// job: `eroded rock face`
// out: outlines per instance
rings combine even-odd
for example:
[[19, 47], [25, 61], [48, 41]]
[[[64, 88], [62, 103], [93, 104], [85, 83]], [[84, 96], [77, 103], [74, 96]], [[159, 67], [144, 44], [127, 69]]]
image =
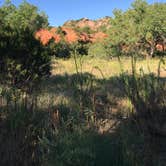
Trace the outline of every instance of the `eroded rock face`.
[[[43, 29], [39, 30], [36, 34], [36, 38], [40, 40], [43, 45], [45, 45], [52, 39], [56, 42], [54, 43], [58, 43], [62, 40], [64, 40], [70, 44], [79, 41], [85, 42], [85, 43], [89, 42], [93, 43], [94, 42], [101, 41], [106, 38], [107, 38], [107, 34], [106, 34], [99, 29], [104, 26], [109, 28], [110, 24], [110, 18], [109, 17], [105, 17], [105, 18], [97, 20], [96, 21], [85, 18], [78, 20], [73, 20], [65, 22], [63, 26], [61, 28], [60, 26], [61, 35], [57, 30], [57, 28], [53, 28], [49, 30], [47, 29]], [[93, 33], [84, 32], [80, 32], [79, 29], [84, 28], [87, 27], [93, 31]]]
[[86, 18], [84, 18], [82, 19], [77, 23], [76, 22], [76, 26], [80, 28], [89, 27], [94, 30], [95, 29], [97, 28], [95, 27], [96, 23], [93, 21]]
[[100, 29], [101, 27], [105, 26], [107, 30], [110, 26], [110, 17], [105, 17], [97, 20], [91, 20], [87, 18], [83, 18], [79, 20], [73, 20], [65, 22], [63, 26], [70, 27], [74, 27], [81, 28], [88, 27], [93, 30], [96, 31]]
[[71, 43], [75, 42], [79, 40], [79, 37], [76, 31], [75, 31], [71, 28], [66, 27], [62, 27], [62, 33], [64, 34], [64, 38], [66, 42]]
[[85, 43], [87, 42], [91, 42], [90, 34], [89, 36], [88, 34], [83, 32], [83, 33], [80, 34], [79, 39], [81, 41]]
[[56, 43], [60, 42], [61, 38], [59, 34], [56, 33], [56, 28], [52, 28], [51, 30], [44, 29], [40, 29], [37, 33], [36, 31], [36, 38], [40, 40], [43, 45], [46, 45], [52, 38], [55, 42]]
[[94, 42], [98, 42], [99, 40], [99, 42], [108, 37], [108, 35], [102, 32], [99, 32], [95, 33], [89, 36], [91, 36], [91, 42], [93, 43]]
[[106, 34], [102, 32], [97, 32], [92, 34], [88, 34], [83, 32], [84, 33], [78, 33], [72, 29], [70, 28], [62, 27], [62, 29], [63, 37], [55, 32], [56, 31], [46, 30], [48, 29], [43, 29], [39, 30], [36, 34], [36, 38], [40, 40], [43, 45], [45, 45], [52, 39], [54, 39], [55, 43], [58, 43], [63, 39], [67, 42], [71, 44], [72, 43], [79, 41], [85, 42], [89, 42], [93, 43], [98, 41], [102, 41], [103, 39], [107, 38], [107, 34]]

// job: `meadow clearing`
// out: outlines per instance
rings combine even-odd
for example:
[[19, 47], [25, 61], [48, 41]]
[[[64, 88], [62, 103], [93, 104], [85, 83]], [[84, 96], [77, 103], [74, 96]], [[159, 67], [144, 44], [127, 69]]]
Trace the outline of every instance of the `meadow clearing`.
[[[83, 57], [77, 59], [77, 62], [79, 66], [79, 71], [85, 73], [90, 73], [94, 75], [95, 77], [100, 78], [106, 78], [106, 79], [112, 76], [116, 76], [120, 74], [121, 73], [121, 69], [123, 69], [123, 71], [127, 71], [130, 73], [132, 69], [131, 64], [131, 59], [129, 58], [122, 58], [121, 60], [122, 66], [119, 62], [117, 58], [112, 59], [96, 58]], [[76, 68], [75, 63], [73, 58], [69, 58], [71, 59], [53, 59], [52, 62], [52, 75], [59, 75], [68, 74], [70, 75], [76, 73]], [[141, 68], [144, 72], [148, 74], [149, 73], [153, 73], [157, 74], [160, 60], [159, 58], [154, 58], [152, 59], [145, 59], [137, 60], [137, 65], [136, 67], [137, 69], [138, 74]], [[164, 69], [165, 66], [163, 64], [160, 70], [161, 70], [161, 76], [164, 77], [166, 76], [166, 72]]]
[[[89, 88], [94, 88], [89, 85], [92, 81], [98, 96], [102, 95], [106, 96], [108, 95], [111, 99], [120, 101], [121, 104], [129, 103], [127, 97], [120, 97], [124, 95], [122, 90], [124, 86], [117, 80], [122, 72], [126, 72], [130, 75], [132, 71], [131, 58], [121, 58], [121, 65], [117, 59], [108, 59], [90, 58], [84, 57], [80, 59], [78, 57], [76, 60], [76, 64], [74, 58], [66, 59], [52, 59], [52, 68], [51, 75], [50, 79], [44, 81], [44, 86], [43, 90], [48, 92], [47, 95], [51, 94], [54, 92], [58, 92], [54, 94], [58, 100], [54, 100], [57, 102], [68, 102], [67, 98], [75, 97], [71, 95], [76, 87], [80, 86], [80, 80], [76, 78], [79, 73], [84, 81], [83, 86], [85, 90], [89, 90]], [[138, 75], [142, 73], [144, 74], [148, 74], [152, 73], [156, 75], [158, 74], [158, 71], [160, 59], [156, 58], [157, 59], [138, 60], [136, 64], [136, 69]], [[160, 75], [163, 79], [166, 76], [165, 65], [161, 64], [160, 69]], [[74, 103], [74, 100], [71, 101]]]
[[[102, 111], [115, 112], [117, 113], [119, 111], [123, 114], [127, 114], [133, 110], [132, 104], [129, 99], [126, 95], [124, 91], [124, 84], [121, 76], [122, 72], [130, 75], [132, 71], [131, 58], [122, 58], [120, 64], [118, 59], [104, 59], [94, 58], [92, 59], [84, 57], [80, 59], [76, 58], [76, 64], [74, 58], [66, 59], [52, 59], [52, 70], [51, 75], [49, 79], [44, 81], [41, 88], [41, 94], [40, 103], [46, 108], [49, 106], [50, 102], [57, 107], [57, 105], [64, 105], [71, 109], [76, 109], [80, 110], [80, 103], [84, 102], [83, 106], [91, 109], [97, 109]], [[165, 65], [160, 63], [160, 59], [156, 58], [157, 59], [138, 60], [136, 63], [136, 68], [138, 76], [142, 76], [146, 75], [153, 74], [157, 77], [159, 71], [161, 79], [165, 80], [166, 73], [165, 69]], [[159, 69], [159, 64], [161, 65]]]

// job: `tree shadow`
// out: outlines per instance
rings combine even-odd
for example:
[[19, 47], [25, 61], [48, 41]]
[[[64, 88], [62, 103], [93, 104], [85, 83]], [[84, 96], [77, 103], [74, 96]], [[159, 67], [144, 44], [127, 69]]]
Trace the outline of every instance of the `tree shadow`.
[[57, 97], [57, 101], [61, 103], [61, 101], [59, 100], [66, 101], [67, 99], [67, 103], [72, 107], [72, 106], [76, 108], [76, 105], [80, 104], [82, 102], [83, 107], [91, 107], [94, 103], [97, 110], [103, 110], [111, 105], [115, 108], [117, 107], [119, 101], [124, 99], [125, 97], [123, 86], [123, 85], [119, 77], [111, 77], [108, 79], [100, 79], [89, 73], [84, 73], [79, 75], [77, 74], [67, 75], [69, 74], [60, 75], [56, 75], [49, 78], [42, 83], [40, 93], [43, 98], [44, 94], [48, 95], [46, 96], [55, 96], [56, 99]]
[[[49, 141], [55, 140], [50, 148], [46, 141], [46, 149], [50, 151], [49, 155], [49, 160], [53, 160], [54, 164], [64, 165], [79, 166], [102, 166], [132, 166], [136, 165], [141, 166], [164, 166], [165, 162], [165, 148], [166, 146], [165, 137], [156, 136], [151, 139], [145, 132], [144, 134], [139, 124], [142, 121], [137, 121], [136, 115], [124, 116], [124, 112], [120, 116], [118, 112], [113, 113], [111, 109], [106, 109], [110, 112], [111, 116], [108, 116], [107, 112], [103, 111], [109, 104], [109, 108], [118, 107], [117, 100], [125, 98], [123, 77], [112, 77], [108, 79], [98, 79], [88, 73], [86, 73], [80, 76], [75, 74], [71, 75], [59, 75], [51, 77], [43, 83], [41, 94], [48, 93], [51, 95], [57, 95], [61, 94], [71, 99], [71, 103], [67, 104], [61, 103], [54, 105], [52, 105], [47, 108], [50, 112], [43, 111], [36, 111], [36, 114], [27, 110], [25, 115], [19, 112], [15, 115], [11, 116], [12, 120], [8, 119], [5, 123], [0, 115], [0, 126], [3, 130], [0, 135], [0, 142], [4, 144], [0, 151], [0, 165], [13, 165], [10, 163], [18, 163], [15, 165], [28, 165], [24, 162], [28, 160], [34, 164], [35, 160], [40, 160], [41, 151], [39, 152], [40, 146], [38, 136], [42, 138], [43, 130], [48, 131], [52, 126], [48, 124], [45, 126], [46, 123], [51, 121], [50, 114], [51, 112], [58, 111], [59, 113], [58, 117], [60, 118], [59, 126], [54, 126], [58, 128], [59, 132], [58, 136], [51, 138], [50, 134], [46, 136]], [[79, 96], [83, 96], [86, 97], [84, 105], [91, 109], [85, 111], [81, 112], [79, 107], [72, 106], [72, 101], [79, 105]], [[87, 115], [91, 110], [94, 111], [92, 105], [95, 104], [95, 110], [99, 115], [93, 114]], [[92, 82], [94, 85], [87, 90], [84, 86], [81, 92], [80, 88], [82, 85], [90, 86]], [[91, 102], [90, 105], [86, 100], [93, 99], [93, 94], [95, 97], [95, 103]], [[36, 159], [30, 154], [33, 150], [35, 154]], [[158, 78], [165, 83], [166, 78]], [[128, 74], [127, 78], [132, 81], [132, 77]], [[38, 144], [32, 147], [34, 141], [38, 142]], [[9, 148], [10, 151], [11, 149], [10, 156], [7, 156]], [[125, 106], [123, 107], [120, 105], [122, 111], [125, 110]], [[92, 116], [97, 119], [93, 122]], [[102, 110], [103, 116], [99, 113]], [[13, 124], [16, 125], [13, 131]], [[41, 112], [45, 116], [40, 116]], [[83, 130], [82, 127], [78, 127], [83, 124]], [[25, 151], [19, 150], [25, 148]], [[89, 121], [86, 117], [91, 118]], [[44, 123], [45, 119], [49, 119]], [[8, 160], [11, 156], [12, 160]], [[144, 77], [149, 77], [148, 75]]]
[[[91, 166], [102, 166], [100, 165], [109, 166], [132, 166], [134, 165], [143, 166], [143, 162], [142, 158], [144, 154], [143, 151], [144, 143], [140, 133], [134, 121], [130, 119], [119, 119], [117, 124], [114, 128], [110, 127], [106, 132], [100, 133], [96, 130], [92, 128], [85, 130], [80, 131], [76, 130], [70, 132], [69, 130], [64, 133], [58, 138], [55, 140], [57, 141], [52, 143], [56, 145], [52, 150], [50, 155], [51, 157], [50, 161], [54, 163], [61, 165], [84, 166], [84, 165]], [[64, 156], [65, 153], [68, 156]]]
[[93, 74], [86, 72], [88, 73], [79, 74], [81, 75], [75, 74], [70, 75], [68, 74], [60, 75], [56, 75], [52, 76], [43, 82], [42, 87], [44, 90], [45, 91], [49, 93], [55, 93], [60, 90], [62, 91], [69, 90], [78, 89], [78, 86], [87, 86], [91, 83], [93, 83], [94, 89], [95, 90], [110, 90], [114, 96], [123, 97], [124, 97], [122, 90], [121, 92], [123, 84], [121, 86], [122, 83], [119, 78], [118, 76], [111, 77], [108, 79], [102, 79], [96, 78]]
[[[134, 114], [134, 118], [131, 116], [123, 116], [124, 112], [119, 117], [118, 108], [113, 116], [109, 117], [107, 113], [106, 116], [98, 116], [98, 120], [108, 120], [104, 126], [101, 133], [95, 130], [90, 130], [90, 134], [83, 133], [77, 143], [71, 141], [72, 146], [81, 151], [81, 150], [85, 145], [85, 152], [87, 147], [89, 151], [90, 149], [90, 154], [92, 154], [91, 159], [94, 163], [91, 165], [99, 166], [104, 164], [106, 166], [114, 165], [115, 166], [131, 166], [136, 165], [145, 166], [149, 165], [153, 166], [159, 165], [164, 166], [165, 160], [163, 158], [166, 152], [161, 152], [160, 146], [164, 147], [166, 146], [165, 142], [163, 138], [158, 136], [152, 137], [147, 136], [148, 134], [144, 133], [137, 120]], [[81, 95], [87, 94], [84, 96], [87, 98], [95, 96], [96, 100], [100, 101], [100, 104], [96, 104], [96, 110], [103, 110], [108, 104], [111, 108], [118, 107], [118, 100], [122, 100], [126, 98], [125, 91], [125, 84], [123, 76], [115, 76], [108, 79], [98, 79], [93, 75], [89, 73], [85, 73], [80, 76], [76, 74], [70, 75], [59, 75], [51, 77], [47, 82], [51, 82], [51, 86], [47, 90], [48, 93], [57, 93], [56, 85], [58, 88], [58, 93], [64, 93], [66, 91], [65, 95], [70, 98], [74, 101], [78, 102], [78, 96]], [[86, 88], [80, 92], [80, 85], [86, 85], [87, 82], [92, 82], [93, 86], [88, 93]], [[85, 162], [83, 159], [81, 165], [90, 165], [87, 158], [83, 155], [85, 154], [80, 154], [81, 157], [85, 157]], [[165, 84], [166, 82], [166, 77], [158, 78], [154, 76], [152, 77], [160, 81]], [[139, 81], [148, 80], [153, 75], [149, 74], [143, 76], [143, 79]], [[133, 81], [133, 76], [129, 75], [125, 75], [126, 79], [128, 79], [129, 83]], [[69, 105], [64, 109], [72, 112], [70, 105]], [[113, 122], [117, 122], [117, 125], [112, 128], [110, 125]], [[120, 105], [122, 111], [126, 110], [125, 106]], [[70, 156], [73, 163], [72, 158], [78, 157], [77, 154]], [[61, 107], [59, 104], [58, 108], [61, 112]], [[111, 109], [108, 109], [111, 115], [112, 115]], [[78, 145], [84, 142], [84, 143], [81, 147]], [[78, 92], [79, 95], [74, 94]], [[69, 153], [70, 149], [69, 147], [69, 151], [66, 153]], [[69, 116], [65, 114], [66, 117]], [[63, 116], [64, 112], [61, 115]], [[89, 106], [86, 102], [87, 106]], [[74, 163], [70, 165], [74, 165]]]

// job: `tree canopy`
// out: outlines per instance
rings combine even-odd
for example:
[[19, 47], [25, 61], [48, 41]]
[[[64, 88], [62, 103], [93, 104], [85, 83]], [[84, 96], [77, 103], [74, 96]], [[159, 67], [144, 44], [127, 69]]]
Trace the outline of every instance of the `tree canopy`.
[[37, 7], [36, 7], [24, 1], [19, 7], [14, 6], [10, 1], [6, 1], [6, 2], [0, 9], [0, 24], [1, 22], [0, 31], [0, 83], [6, 85], [13, 86], [18, 88], [22, 88], [27, 87], [31, 85], [40, 78], [48, 75], [50, 68], [50, 58], [47, 52], [47, 48], [41, 45], [40, 41], [36, 40], [34, 35], [35, 31], [48, 25], [47, 17], [43, 14], [39, 13]]
[[153, 57], [156, 50], [156, 44], [160, 44], [164, 47], [166, 43], [166, 5], [165, 3], [157, 3], [150, 5], [145, 1], [143, 0], [137, 0], [132, 3], [132, 7], [123, 13], [121, 10], [114, 10], [114, 17], [111, 22], [111, 26], [109, 30], [109, 34], [110, 38], [109, 40], [112, 47], [116, 48], [119, 55], [120, 51], [123, 54], [130, 54], [133, 52], [137, 51], [138, 54], [140, 54]]

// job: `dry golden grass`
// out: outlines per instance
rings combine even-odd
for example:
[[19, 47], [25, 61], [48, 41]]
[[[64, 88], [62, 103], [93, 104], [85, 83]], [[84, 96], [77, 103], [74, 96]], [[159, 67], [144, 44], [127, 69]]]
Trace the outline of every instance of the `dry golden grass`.
[[[87, 72], [92, 74], [96, 76], [98, 78], [102, 78], [104, 75], [104, 78], [110, 78], [108, 77], [119, 75], [121, 71], [120, 69], [120, 65], [117, 59], [110, 59], [110, 60], [95, 58], [96, 59], [90, 58], [86, 58], [86, 57], [82, 59], [82, 72], [85, 73]], [[52, 75], [61, 75], [65, 74], [65, 73], [70, 75], [76, 73], [76, 69], [74, 61], [74, 59], [62, 60], [64, 59], [54, 59], [52, 65], [53, 69], [52, 71]], [[136, 66], [138, 73], [141, 68], [142, 68], [145, 73], [147, 73], [152, 72], [157, 74], [158, 68], [159, 63], [160, 59], [148, 59], [146, 60], [141, 60], [137, 61], [137, 65]], [[122, 62], [122, 66], [124, 71], [132, 72], [131, 71], [131, 59], [124, 59], [123, 57]], [[166, 76], [166, 72], [164, 69], [166, 66], [161, 65], [161, 76], [165, 77]], [[80, 61], [78, 58], [77, 60], [79, 67], [79, 71], [81, 71], [80, 62]]]
[[[95, 91], [95, 95], [99, 98], [104, 99], [102, 98], [107, 98], [111, 108], [111, 112], [117, 112], [118, 109], [123, 112], [126, 110], [132, 110], [131, 105], [128, 98], [124, 97], [124, 95], [120, 88], [120, 87], [124, 85], [119, 85], [116, 78], [121, 72], [120, 65], [117, 59], [111, 59], [109, 60], [96, 58], [92, 59], [92, 58], [83, 57], [82, 62], [82, 73], [89, 73], [96, 77], [94, 81], [93, 80], [93, 84]], [[45, 93], [41, 95], [41, 99], [40, 104], [43, 107], [47, 107], [51, 103], [56, 106], [57, 105], [63, 105], [67, 106], [71, 108], [77, 108], [78, 102], [76, 99], [79, 97], [74, 96], [74, 91], [76, 91], [79, 86], [79, 82], [75, 79], [76, 68], [75, 63], [73, 58], [65, 60], [63, 59], [52, 59], [52, 77], [45, 81], [43, 90]], [[141, 60], [137, 61], [137, 66], [136, 66], [138, 73], [141, 67], [145, 73], [149, 74], [149, 71], [157, 74], [158, 70], [158, 66], [161, 59], [148, 59], [146, 60]], [[122, 66], [124, 71], [131, 72], [131, 59], [124, 58], [120, 61], [122, 61]], [[166, 78], [166, 71], [163, 69], [166, 68], [162, 63], [161, 68], [161, 76]], [[79, 73], [81, 71], [80, 59], [77, 59]], [[86, 89], [86, 85], [85, 86]]]

